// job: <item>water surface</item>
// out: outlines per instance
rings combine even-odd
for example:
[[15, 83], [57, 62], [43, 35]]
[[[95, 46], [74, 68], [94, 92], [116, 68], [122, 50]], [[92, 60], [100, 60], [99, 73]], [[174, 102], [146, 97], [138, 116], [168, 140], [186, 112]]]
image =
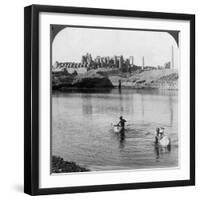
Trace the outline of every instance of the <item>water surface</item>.
[[[89, 90], [85, 91], [71, 90], [64, 92], [57, 92], [53, 93], [52, 102], [52, 154], [63, 157], [66, 161], [73, 161], [92, 170], [134, 169], [173, 167], [178, 166], [178, 91], [138, 90], [124, 89], [120, 91], [116, 88], [109, 91], [98, 91]], [[156, 127], [164, 127], [166, 133], [170, 136], [172, 143], [171, 149], [166, 149], [156, 148], [154, 144], [155, 131]], [[127, 121], [127, 128], [124, 136], [113, 132], [111, 123], [117, 123], [121, 114]]]

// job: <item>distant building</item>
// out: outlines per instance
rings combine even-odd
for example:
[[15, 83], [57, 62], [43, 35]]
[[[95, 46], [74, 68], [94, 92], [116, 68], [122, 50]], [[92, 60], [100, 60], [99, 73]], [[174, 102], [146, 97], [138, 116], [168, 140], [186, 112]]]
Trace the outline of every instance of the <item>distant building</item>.
[[145, 65], [144, 55], [142, 58], [142, 71], [144, 69]]
[[119, 69], [122, 69], [123, 65], [123, 58], [122, 54], [119, 58]]
[[87, 61], [87, 60], [85, 56], [82, 56], [82, 60], [81, 61], [83, 64], [88, 62]]
[[164, 65], [165, 70], [166, 69], [170, 69], [171, 67], [171, 62], [169, 61], [168, 63], [167, 61]]
[[134, 56], [130, 56], [129, 59], [130, 65], [134, 65]]
[[54, 63], [54, 67], [57, 68], [59, 65], [58, 61], [57, 61]]
[[[91, 53], [87, 53], [81, 57], [81, 62], [56, 62], [53, 66], [53, 71], [64, 71], [69, 73], [73, 73], [75, 69], [78, 73], [83, 73], [90, 70], [95, 69], [101, 68], [110, 69], [118, 69], [122, 71], [123, 72], [130, 72], [143, 69], [144, 70], [152, 70], [156, 68], [153, 66], [145, 66], [144, 55], [142, 58], [142, 66], [138, 66], [134, 64], [134, 56], [129, 56], [128, 58], [124, 58], [123, 55], [118, 56], [116, 55], [112, 57], [106, 56], [97, 56], [93, 59]], [[171, 67], [171, 63], [169, 62], [164, 64], [164, 68], [169, 68]], [[158, 69], [163, 67], [159, 66], [158, 65]]]
[[87, 53], [86, 55], [87, 63], [90, 64], [91, 64], [92, 60], [92, 58], [91, 54]]
[[117, 65], [118, 63], [117, 60], [117, 56], [114, 56], [114, 65], [118, 66]]

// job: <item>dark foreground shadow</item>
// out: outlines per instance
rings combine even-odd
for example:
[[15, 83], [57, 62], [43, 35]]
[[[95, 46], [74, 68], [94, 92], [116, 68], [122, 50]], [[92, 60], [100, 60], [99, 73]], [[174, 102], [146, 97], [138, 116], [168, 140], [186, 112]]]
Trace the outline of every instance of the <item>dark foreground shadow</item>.
[[56, 91], [58, 90], [56, 90], [51, 93], [55, 94], [53, 95], [58, 94], [61, 92], [74, 93], [91, 93], [89, 94], [94, 93], [109, 93], [111, 92], [113, 88], [64, 88], [61, 90]]

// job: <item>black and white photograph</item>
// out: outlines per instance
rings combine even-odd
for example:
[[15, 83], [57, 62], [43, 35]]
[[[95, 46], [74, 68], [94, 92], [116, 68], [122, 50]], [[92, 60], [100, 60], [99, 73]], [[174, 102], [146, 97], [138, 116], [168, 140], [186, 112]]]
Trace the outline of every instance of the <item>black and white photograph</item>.
[[179, 91], [179, 79], [181, 66], [180, 59], [179, 30], [130, 29], [122, 28], [102, 27], [50, 24], [50, 53], [51, 91], [51, 160], [51, 174], [80, 172], [85, 173], [93, 173], [124, 170], [154, 170], [179, 168], [179, 144], [181, 136], [179, 131], [180, 119], [179, 104], [180, 100]]
[[200, 150], [198, 128], [200, 131], [200, 123], [195, 123], [200, 117], [198, 106], [200, 98], [200, 67], [194, 63], [200, 63], [198, 52], [200, 46], [195, 44], [200, 34], [200, 26], [196, 26], [196, 18], [200, 19], [199, 1], [195, 0], [185, 1], [171, 0], [167, 1], [153, 0], [149, 1], [115, 0], [83, 0], [50, 0], [20, 1], [8, 0], [1, 2], [1, 46], [1, 104], [0, 115], [1, 121], [1, 162], [0, 166], [1, 178], [0, 185], [1, 191], [0, 195], [2, 200], [34, 200], [34, 195], [37, 200], [64, 200], [138, 200], [179, 200], [198, 199], [200, 186], [200, 176], [196, 176], [200, 167]]
[[194, 185], [195, 181], [195, 23], [195, 16], [191, 14], [186, 14], [91, 8], [37, 5], [33, 5], [25, 8], [25, 113], [25, 124], [24, 145], [25, 149], [24, 170], [24, 177], [25, 193], [33, 195], [87, 192], [168, 187]]

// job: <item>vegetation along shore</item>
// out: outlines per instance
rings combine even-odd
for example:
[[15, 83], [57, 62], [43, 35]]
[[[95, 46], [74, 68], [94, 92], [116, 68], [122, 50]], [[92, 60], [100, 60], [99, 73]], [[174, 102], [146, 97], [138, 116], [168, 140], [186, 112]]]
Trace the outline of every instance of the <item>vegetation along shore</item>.
[[74, 162], [70, 162], [66, 161], [62, 158], [58, 156], [52, 156], [52, 173], [62, 173], [79, 172], [83, 172], [90, 171], [90, 170], [85, 168], [78, 165]]

